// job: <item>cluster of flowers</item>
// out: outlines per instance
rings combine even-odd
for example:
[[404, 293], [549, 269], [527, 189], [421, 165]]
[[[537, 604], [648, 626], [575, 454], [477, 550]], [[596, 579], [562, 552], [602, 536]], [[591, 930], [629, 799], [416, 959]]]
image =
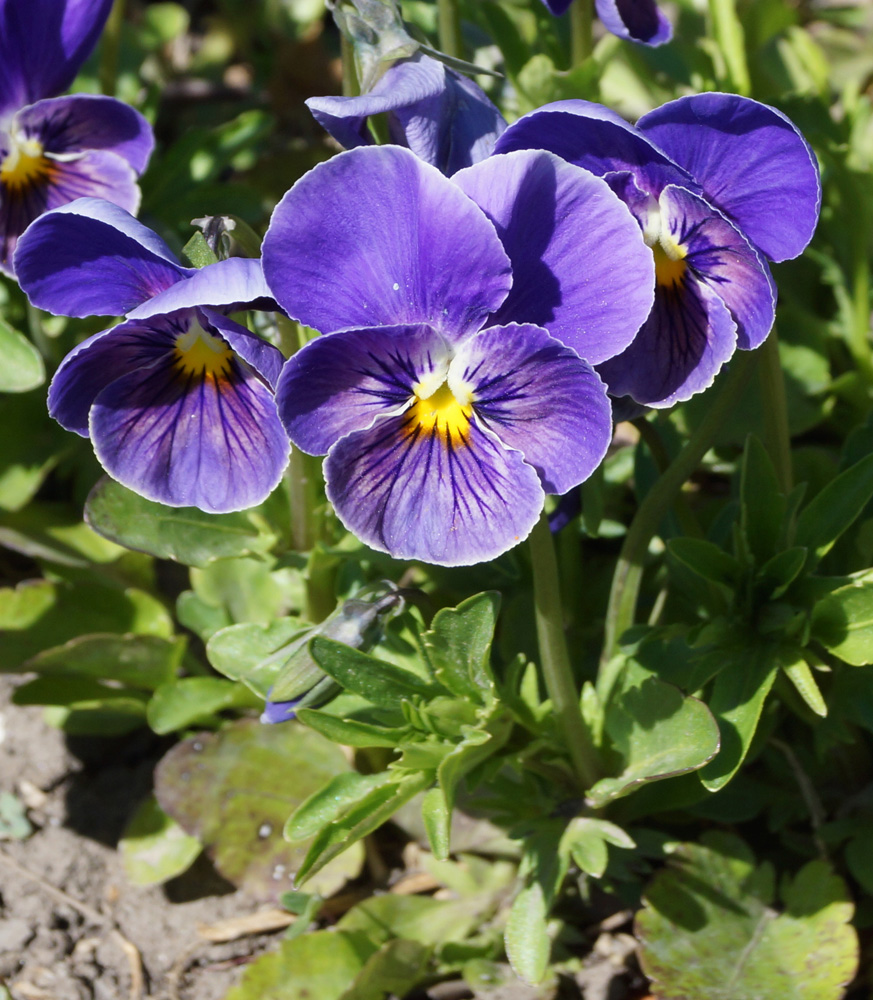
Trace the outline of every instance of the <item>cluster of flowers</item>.
[[[760, 345], [773, 323], [775, 294], [767, 263], [798, 255], [813, 234], [821, 195], [815, 159], [797, 129], [778, 110], [729, 94], [706, 94], [674, 100], [632, 126], [600, 105], [568, 100], [539, 109], [509, 127], [476, 85], [422, 55], [393, 67], [379, 87], [365, 97], [312, 100], [312, 111], [349, 148], [300, 178], [277, 205], [264, 241], [262, 262], [234, 257], [198, 270], [184, 267], [160, 238], [131, 217], [130, 181], [110, 203], [96, 183], [75, 188], [69, 178], [74, 163], [82, 176], [91, 156], [142, 166], [150, 143], [140, 118], [112, 110], [99, 134], [109, 152], [85, 154], [55, 143], [49, 100], [26, 106], [7, 122], [7, 155], [0, 166], [0, 215], [11, 220], [16, 190], [27, 188], [38, 216], [16, 242], [14, 272], [34, 305], [60, 315], [123, 315], [123, 321], [83, 342], [63, 361], [49, 389], [49, 411], [64, 427], [90, 438], [102, 466], [120, 483], [161, 503], [223, 513], [256, 505], [277, 486], [288, 460], [289, 440], [306, 453], [324, 455], [327, 495], [346, 527], [375, 550], [438, 564], [463, 565], [494, 558], [529, 535], [548, 494], [563, 494], [586, 479], [605, 456], [612, 432], [611, 395], [652, 407], [667, 407], [707, 387], [734, 351]], [[278, 309], [322, 334], [289, 359], [227, 316], [239, 308]], [[70, 15], [56, 27], [68, 59], [42, 91], [63, 87], [95, 36], [67, 6], [44, 2]], [[371, 146], [366, 117], [387, 111], [394, 145]], [[58, 98], [75, 134], [84, 117], [73, 105], [109, 107], [103, 98]], [[10, 87], [7, 104], [34, 98]], [[7, 221], [9, 251], [19, 234]], [[119, 138], [122, 119], [133, 135]]]

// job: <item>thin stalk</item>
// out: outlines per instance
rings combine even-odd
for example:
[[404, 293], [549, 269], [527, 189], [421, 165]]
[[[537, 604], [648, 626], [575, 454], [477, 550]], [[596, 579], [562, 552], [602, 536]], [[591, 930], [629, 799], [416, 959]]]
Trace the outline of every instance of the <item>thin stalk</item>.
[[619, 638], [634, 621], [645, 556], [651, 540], [682, 487], [710, 447], [719, 429], [741, 396], [752, 370], [752, 360], [747, 352], [737, 352], [721, 386], [721, 390], [712, 401], [709, 410], [685, 446], [643, 500], [629, 528], [620, 553], [613, 578], [605, 624], [605, 638], [601, 667], [617, 653]]
[[462, 58], [464, 50], [460, 16], [457, 0], [437, 0], [438, 28], [439, 47], [444, 54], [457, 58]]
[[103, 32], [101, 41], [100, 54], [99, 76], [101, 91], [104, 95], [116, 96], [121, 34], [124, 17], [126, 0], [115, 0]]
[[358, 96], [360, 92], [360, 86], [355, 59], [355, 52], [353, 44], [341, 30], [340, 40], [342, 69], [342, 83], [343, 97]]
[[777, 333], [774, 328], [757, 352], [763, 404], [765, 446], [776, 470], [781, 492], [787, 495], [793, 487], [793, 474], [790, 435], [784, 377], [779, 357]]
[[574, 0], [569, 9], [570, 27], [571, 69], [580, 66], [589, 58], [593, 49], [593, 33], [592, 29], [594, 12], [592, 0]]
[[318, 482], [313, 482], [312, 457], [304, 454], [296, 448], [292, 448], [289, 463], [285, 473], [285, 481], [287, 486], [291, 516], [291, 539], [293, 548], [299, 552], [309, 552], [319, 537], [314, 513], [315, 501], [315, 488]]
[[536, 623], [541, 665], [547, 691], [551, 700], [559, 730], [567, 746], [574, 769], [583, 790], [590, 788], [598, 778], [595, 750], [580, 712], [579, 697], [572, 671], [563, 628], [562, 606], [554, 546], [546, 515], [542, 514], [529, 539], [533, 573]]
[[[656, 426], [645, 418], [645, 417], [632, 421], [649, 450], [658, 469], [659, 474], [663, 474], [669, 466], [670, 459]], [[696, 538], [704, 538], [704, 533], [699, 522], [680, 491], [676, 496], [673, 503], [674, 511], [684, 534]]]

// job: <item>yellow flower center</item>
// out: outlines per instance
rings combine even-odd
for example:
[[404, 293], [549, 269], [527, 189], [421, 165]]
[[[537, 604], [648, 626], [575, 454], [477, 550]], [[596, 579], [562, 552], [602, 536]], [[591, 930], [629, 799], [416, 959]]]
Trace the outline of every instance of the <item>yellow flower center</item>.
[[29, 139], [11, 132], [10, 137], [12, 147], [0, 164], [0, 181], [9, 189], [19, 191], [49, 180], [54, 168], [50, 160], [44, 154], [43, 145], [34, 139]]
[[662, 240], [652, 247], [655, 263], [656, 284], [663, 286], [678, 286], [683, 283], [687, 265], [685, 259], [685, 251], [674, 243], [675, 251], [671, 253], [669, 249], [665, 248]]
[[444, 441], [454, 445], [465, 443], [467, 430], [472, 416], [471, 395], [467, 392], [464, 400], [460, 402], [450, 387], [448, 381], [444, 381], [434, 390], [427, 379], [415, 386], [416, 399], [410, 410], [409, 431], [419, 428], [425, 433], [438, 436]]
[[233, 350], [221, 339], [206, 331], [195, 321], [185, 333], [179, 335], [175, 340], [174, 359], [177, 372], [186, 377], [207, 377], [217, 379], [225, 378], [229, 373], [233, 356]]

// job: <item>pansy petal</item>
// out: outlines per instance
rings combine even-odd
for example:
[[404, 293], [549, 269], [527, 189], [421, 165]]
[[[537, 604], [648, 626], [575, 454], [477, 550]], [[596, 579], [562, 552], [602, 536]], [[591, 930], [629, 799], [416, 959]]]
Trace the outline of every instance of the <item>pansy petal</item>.
[[144, 497], [172, 506], [194, 506], [213, 514], [246, 509], [263, 501], [279, 482], [288, 458], [288, 440], [278, 416], [272, 393], [245, 364], [234, 357], [225, 375], [182, 377], [171, 350], [157, 365], [128, 372], [111, 383], [97, 397], [90, 414], [90, 435], [99, 461], [112, 477]]
[[37, 140], [50, 154], [70, 154], [93, 150], [108, 150], [125, 159], [139, 175], [144, 171], [154, 146], [154, 136], [150, 125], [140, 113], [122, 101], [106, 96], [82, 94], [41, 100], [23, 109], [16, 115], [13, 128], [27, 138]]
[[255, 307], [268, 309], [275, 304], [265, 280], [260, 260], [237, 257], [233, 257], [186, 272], [186, 280], [176, 282], [130, 310], [127, 315], [132, 318], [144, 318], [152, 315], [165, 314], [179, 309], [200, 306], [226, 309], [233, 311]]
[[595, 0], [596, 11], [607, 30], [619, 37], [651, 46], [658, 46], [670, 40], [672, 36], [672, 25], [653, 0]]
[[734, 352], [736, 345], [736, 326], [727, 307], [716, 293], [690, 275], [681, 287], [658, 285], [652, 313], [629, 348], [622, 354], [597, 368], [613, 396], [630, 396], [639, 403], [660, 409], [687, 399], [711, 385], [717, 373]]
[[50, 415], [66, 429], [85, 437], [89, 436], [88, 413], [97, 395], [113, 381], [131, 370], [155, 365], [172, 347], [172, 334], [168, 331], [158, 331], [138, 323], [124, 323], [94, 335], [78, 345], [65, 357], [54, 376], [48, 390], [48, 407]]
[[16, 272], [20, 285], [35, 305], [52, 313], [72, 316], [121, 315], [195, 271], [178, 264], [166, 244], [124, 210], [103, 200], [82, 199], [43, 215], [34, 222], [19, 242], [15, 258]]
[[394, 413], [408, 404], [414, 393], [414, 387], [421, 379], [438, 372], [448, 372], [448, 351], [442, 338], [426, 325], [347, 331], [311, 341], [287, 361], [277, 388], [277, 405], [292, 442], [308, 454], [325, 454], [333, 444], [346, 434], [369, 427], [376, 417]]
[[76, 155], [75, 159], [58, 161], [46, 156], [44, 160], [45, 169], [21, 187], [12, 188], [0, 180], [0, 268], [12, 275], [13, 257], [18, 238], [34, 220], [47, 211], [83, 197], [103, 198], [111, 201], [128, 211], [135, 212], [139, 206], [140, 194], [134, 171], [125, 160], [111, 152], [94, 151]]
[[236, 354], [246, 362], [274, 389], [285, 363], [285, 358], [277, 348], [224, 315], [208, 309], [198, 309], [196, 314], [204, 327], [227, 341]]
[[426, 323], [454, 339], [480, 327], [487, 316], [501, 304], [511, 285], [511, 266], [492, 225], [481, 210], [437, 170], [398, 146], [356, 148], [322, 163], [298, 180], [277, 206], [263, 244], [264, 275], [277, 301], [291, 316], [325, 333], [356, 327]]
[[780, 111], [750, 99], [731, 94], [709, 93], [680, 98], [645, 115], [637, 124], [640, 129], [695, 177], [702, 187], [704, 197], [723, 212], [770, 260], [779, 261], [797, 256], [808, 243], [817, 223], [821, 198], [821, 185], [815, 156], [795, 125]]
[[68, 88], [98, 40], [112, 6], [111, 0], [0, 0], [0, 118], [9, 111], [39, 99], [57, 94]]
[[520, 453], [503, 447], [489, 432], [470, 421], [462, 442], [422, 430], [408, 414], [380, 419], [371, 428], [345, 436], [329, 451], [325, 464], [327, 494], [343, 524], [367, 545], [401, 559], [414, 559], [447, 566], [468, 565], [493, 559], [526, 538], [539, 516], [545, 498], [536, 471], [525, 463]]
[[552, 14], [559, 16], [566, 12], [573, 0], [543, 0], [543, 2]]
[[670, 186], [663, 191], [660, 200], [662, 217], [668, 225], [671, 238], [686, 251], [684, 260], [699, 281], [708, 285], [727, 305], [737, 325], [737, 346], [743, 349], [753, 349], [761, 344], [772, 327], [775, 316], [776, 289], [766, 262], [734, 226], [699, 197], [678, 187]]
[[644, 244], [638, 223], [605, 181], [546, 152], [519, 151], [491, 158], [461, 172], [453, 178], [493, 222], [513, 265], [513, 285], [508, 297], [492, 318], [493, 323], [521, 322], [538, 324], [594, 365], [625, 350], [652, 308], [654, 273], [652, 254]]
[[604, 458], [612, 436], [611, 410], [605, 387], [592, 368], [575, 353], [535, 326], [512, 325], [486, 329], [463, 343], [452, 362], [449, 375], [450, 385], [457, 378], [472, 392], [475, 415], [507, 446], [518, 450], [537, 471], [547, 493], [564, 493], [587, 478]]
[[643, 134], [613, 112], [600, 105], [580, 100], [566, 100], [548, 104], [522, 117], [508, 127], [495, 144], [494, 153], [504, 153], [521, 149], [539, 149], [549, 151], [572, 163], [599, 175], [619, 171], [629, 171], [642, 190], [657, 196], [666, 184], [675, 183], [697, 190], [695, 183], [689, 175]]

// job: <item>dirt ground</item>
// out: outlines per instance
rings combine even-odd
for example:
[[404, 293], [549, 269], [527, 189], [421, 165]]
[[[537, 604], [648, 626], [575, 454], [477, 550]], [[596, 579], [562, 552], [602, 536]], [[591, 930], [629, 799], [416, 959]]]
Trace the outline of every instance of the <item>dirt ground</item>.
[[18, 1000], [220, 1000], [241, 975], [243, 965], [269, 945], [272, 935], [248, 935], [232, 942], [212, 943], [205, 935], [220, 922], [262, 911], [264, 905], [235, 890], [201, 857], [187, 873], [161, 887], [132, 887], [122, 870], [116, 845], [132, 812], [151, 789], [151, 771], [163, 748], [156, 738], [145, 732], [118, 739], [69, 738], [44, 722], [42, 708], [11, 706], [9, 698], [17, 680], [0, 676], [0, 791], [12, 792], [24, 803], [34, 831], [27, 839], [0, 841], [0, 1000], [6, 1000], [2, 987]]

